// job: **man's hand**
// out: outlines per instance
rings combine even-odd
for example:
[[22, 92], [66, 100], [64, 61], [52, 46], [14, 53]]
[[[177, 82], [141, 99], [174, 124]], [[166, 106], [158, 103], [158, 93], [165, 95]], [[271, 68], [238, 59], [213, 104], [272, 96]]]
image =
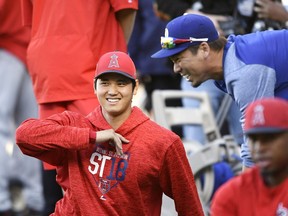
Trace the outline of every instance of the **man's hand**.
[[126, 144], [129, 143], [129, 140], [128, 140], [121, 135], [117, 133], [112, 129], [108, 129], [108, 130], [97, 131], [96, 134], [96, 142], [99, 143], [108, 142], [112, 145], [115, 146], [117, 155], [123, 155], [122, 143]]
[[288, 20], [288, 13], [282, 3], [278, 2], [275, 2], [271, 0], [256, 0], [256, 6], [254, 7], [254, 11], [257, 12], [259, 18], [267, 18], [276, 21], [284, 22]]

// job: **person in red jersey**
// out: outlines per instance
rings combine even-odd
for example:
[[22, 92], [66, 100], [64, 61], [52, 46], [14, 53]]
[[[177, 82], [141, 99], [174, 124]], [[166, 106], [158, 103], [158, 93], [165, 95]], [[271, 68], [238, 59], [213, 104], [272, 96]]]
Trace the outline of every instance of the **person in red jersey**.
[[[31, 25], [32, 29], [31, 38], [27, 52], [27, 58], [28, 66], [39, 108], [39, 114], [40, 118], [45, 118], [53, 114], [60, 113], [66, 110], [73, 111], [86, 115], [92, 111], [95, 106], [99, 104], [93, 92], [93, 77], [97, 62], [104, 53], [115, 50], [126, 52], [130, 36], [134, 25], [134, 21], [138, 7], [138, 0], [93, 0], [87, 1], [71, 0], [67, 1], [51, 0], [22, 0], [23, 21], [25, 25]], [[62, 191], [55, 181], [55, 168], [45, 162], [43, 173], [43, 181], [45, 200], [45, 216], [50, 214], [55, 208], [55, 204], [62, 196]]]
[[288, 215], [288, 128], [288, 101], [278, 98], [265, 98], [256, 101], [249, 105], [246, 111], [246, 118], [244, 127], [244, 131], [247, 135], [249, 139], [249, 143], [253, 158], [255, 161], [255, 166], [249, 170], [229, 181], [219, 188], [214, 197], [212, 202], [211, 213], [212, 216], [259, 216], [257, 215], [266, 216], [274, 215], [279, 216], [284, 216]]
[[133, 62], [127, 54], [119, 51], [105, 53], [98, 62], [94, 82], [94, 90], [100, 104], [86, 117], [78, 113], [66, 111], [41, 120], [37, 119], [28, 119], [21, 124], [16, 133], [16, 140], [23, 153], [44, 161], [57, 167], [57, 178], [58, 182], [64, 190], [64, 198], [57, 202], [53, 216], [107, 215], [112, 216], [116, 215], [159, 216], [161, 212], [162, 197], [164, 193], [174, 200], [178, 215], [202, 216], [203, 212], [191, 168], [187, 159], [183, 144], [178, 136], [171, 131], [160, 126], [150, 119], [138, 108], [132, 106], [133, 97], [137, 92], [139, 83], [136, 77], [136, 70]]

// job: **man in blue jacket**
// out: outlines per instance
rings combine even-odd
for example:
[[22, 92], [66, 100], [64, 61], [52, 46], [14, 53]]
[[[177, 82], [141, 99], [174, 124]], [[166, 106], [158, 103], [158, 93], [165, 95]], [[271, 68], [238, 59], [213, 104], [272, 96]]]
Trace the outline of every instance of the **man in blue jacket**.
[[[288, 30], [267, 31], [235, 36], [231, 35], [227, 38], [219, 36], [217, 31], [211, 20], [205, 16], [192, 14], [188, 14], [176, 18], [170, 21], [167, 25], [165, 31], [165, 36], [161, 38], [161, 43], [162, 49], [151, 56], [154, 58], [160, 58], [169, 57], [174, 64], [174, 72], [179, 73], [189, 81], [194, 87], [198, 87], [204, 82], [210, 79], [215, 80], [216, 86], [230, 95], [238, 106], [242, 114], [241, 119], [242, 125], [245, 119], [244, 112], [246, 108], [251, 102], [264, 97], [280, 97], [288, 100], [288, 66], [287, 62], [288, 56]], [[251, 167], [253, 163], [246, 141], [243, 142], [241, 151], [241, 155], [243, 159], [244, 167]]]

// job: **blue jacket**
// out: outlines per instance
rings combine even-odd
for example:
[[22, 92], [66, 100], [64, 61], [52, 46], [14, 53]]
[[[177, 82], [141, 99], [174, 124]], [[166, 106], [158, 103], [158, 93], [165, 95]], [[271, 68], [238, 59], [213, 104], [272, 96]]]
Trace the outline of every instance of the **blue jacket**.
[[[243, 126], [244, 120], [244, 113], [247, 106], [254, 100], [265, 97], [280, 97], [288, 100], [288, 30], [276, 30], [272, 31], [266, 31], [237, 36], [233, 35], [228, 37], [228, 42], [224, 50], [223, 66], [224, 80], [215, 82], [217, 86], [229, 94], [234, 99], [242, 114], [241, 121]], [[245, 167], [253, 164], [246, 141], [242, 146], [241, 152]]]

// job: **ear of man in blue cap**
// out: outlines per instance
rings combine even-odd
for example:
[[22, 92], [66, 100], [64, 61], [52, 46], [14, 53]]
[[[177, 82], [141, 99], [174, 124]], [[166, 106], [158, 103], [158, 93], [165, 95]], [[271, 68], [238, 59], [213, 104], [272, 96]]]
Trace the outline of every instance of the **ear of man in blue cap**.
[[208, 17], [200, 15], [192, 14], [185, 14], [181, 16], [174, 19], [168, 23], [165, 29], [165, 35], [161, 39], [161, 43], [162, 49], [151, 56], [153, 58], [162, 58], [169, 57], [178, 53], [184, 50], [190, 46], [194, 46], [198, 45], [202, 42], [211, 42], [216, 40], [220, 37], [212, 21]]

